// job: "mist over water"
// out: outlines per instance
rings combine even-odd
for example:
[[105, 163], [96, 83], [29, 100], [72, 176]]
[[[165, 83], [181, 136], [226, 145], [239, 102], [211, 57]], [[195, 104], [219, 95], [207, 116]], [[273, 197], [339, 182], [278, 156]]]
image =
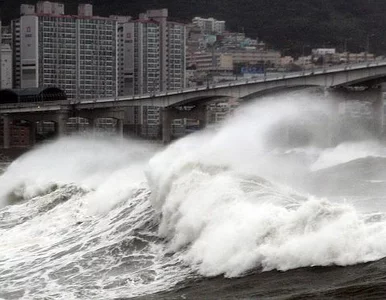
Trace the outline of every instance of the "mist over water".
[[249, 273], [276, 269], [282, 271], [302, 267], [337, 265], [346, 266], [380, 259], [386, 256], [386, 224], [384, 198], [386, 175], [385, 146], [373, 139], [346, 141], [330, 146], [331, 133], [339, 130], [334, 119], [336, 106], [332, 100], [323, 95], [303, 91], [263, 98], [244, 105], [216, 131], [208, 129], [181, 139], [166, 147], [138, 141], [87, 137], [69, 137], [38, 147], [12, 163], [0, 178], [0, 299], [30, 299], [37, 295], [51, 299], [70, 299], [130, 297], [164, 291], [193, 278], [221, 275], [228, 277], [244, 276]]
[[[116, 193], [116, 195], [106, 194], [105, 200], [100, 202], [120, 202], [118, 194], [123, 192], [122, 189], [127, 190], [127, 185], [145, 181], [143, 174], [143, 167], [156, 149], [155, 145], [122, 141], [116, 138], [96, 139], [91, 136], [79, 136], [64, 138], [52, 143], [41, 146], [27, 153], [11, 164], [1, 179], [0, 186], [0, 204], [6, 204], [10, 194], [23, 200], [32, 198], [56, 187], [71, 184], [87, 190], [93, 191], [93, 196], [101, 197], [97, 193]], [[128, 196], [122, 194], [120, 198], [124, 199]]]
[[[339, 264], [343, 265], [359, 263], [384, 257], [386, 249], [382, 241], [386, 234], [384, 221], [369, 224], [364, 216], [348, 203], [337, 203], [314, 197], [308, 193], [306, 184], [313, 170], [330, 167], [359, 158], [381, 155], [383, 147], [375, 142], [342, 144], [334, 149], [315, 148], [313, 141], [319, 141], [321, 136], [327, 136], [325, 123], [311, 133], [308, 128], [294, 129], [300, 136], [292, 138], [302, 142], [306, 139], [301, 135], [307, 132], [307, 144], [302, 147], [291, 148], [283, 142], [283, 125], [290, 124], [297, 126], [311, 114], [329, 115], [331, 106], [327, 99], [297, 95], [296, 99], [292, 96], [264, 99], [244, 108], [218, 132], [199, 134], [179, 141], [151, 159], [149, 177], [153, 204], [161, 213], [162, 217], [158, 233], [167, 238], [170, 251], [182, 250], [184, 258], [202, 274], [208, 276], [223, 274], [227, 276], [239, 276], [254, 268], [286, 270], [306, 266]], [[341, 152], [351, 148], [349, 155], [342, 156]], [[322, 179], [317, 185], [322, 188], [324, 184]]]

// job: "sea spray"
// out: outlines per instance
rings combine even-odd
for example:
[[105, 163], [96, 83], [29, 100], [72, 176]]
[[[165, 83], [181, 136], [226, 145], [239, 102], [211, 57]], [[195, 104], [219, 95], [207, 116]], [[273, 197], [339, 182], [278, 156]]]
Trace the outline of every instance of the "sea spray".
[[[134, 297], [182, 287], [198, 276], [241, 276], [249, 272], [274, 269], [283, 270], [309, 266], [346, 265], [375, 260], [385, 256], [385, 207], [368, 200], [373, 191], [374, 182], [361, 182], [359, 186], [368, 197], [360, 200], [314, 197], [303, 183], [316, 174], [320, 174], [319, 187], [323, 190], [326, 179], [332, 176], [330, 168], [337, 177], [346, 174], [346, 163], [355, 167], [358, 159], [368, 160], [371, 154], [377, 162], [382, 154], [382, 145], [374, 152], [366, 152], [374, 146], [368, 142], [357, 148], [357, 142], [349, 144], [351, 162], [343, 156], [347, 145], [325, 148], [319, 143], [325, 136], [326, 123], [316, 126], [307, 127], [308, 122], [320, 113], [325, 121], [331, 113], [328, 99], [307, 93], [297, 93], [260, 99], [250, 105], [244, 106], [217, 131], [205, 130], [182, 139], [164, 148], [129, 140], [71, 137], [43, 145], [14, 162], [0, 178], [1, 196], [4, 207], [0, 209], [0, 298], [105, 299]], [[12, 206], [3, 201], [11, 191], [20, 198]], [[295, 138], [288, 144], [288, 126], [293, 129], [290, 135]]]
[[[33, 298], [94, 299], [103, 299], [141, 295], [167, 289], [186, 278], [192, 271], [182, 264], [179, 256], [165, 256], [164, 245], [156, 235], [157, 220], [148, 198], [149, 192], [143, 170], [148, 160], [158, 149], [157, 145], [130, 140], [121, 140], [117, 138], [67, 137], [41, 146], [16, 160], [0, 178], [0, 185], [10, 191], [19, 190], [20, 200], [10, 205], [3, 201], [4, 206], [0, 211], [0, 298], [29, 299]], [[7, 194], [4, 190], [2, 196]]]
[[[272, 97], [247, 106], [217, 132], [205, 132], [180, 140], [152, 158], [147, 174], [152, 193], [152, 203], [161, 215], [159, 234], [167, 240], [169, 252], [179, 252], [201, 275], [212, 276], [223, 274], [230, 277], [239, 276], [250, 270], [285, 270], [306, 266], [347, 265], [374, 260], [386, 256], [386, 248], [381, 241], [386, 237], [386, 223], [382, 221], [372, 223], [364, 222], [365, 217], [351, 205], [338, 203], [309, 196], [306, 192], [295, 191], [304, 187], [303, 182], [326, 155], [326, 151], [311, 143], [324, 133], [325, 125], [308, 132], [308, 144], [303, 146], [302, 156], [312, 152], [312, 158], [299, 160], [295, 157], [290, 145], [284, 143], [273, 129], [284, 129], [289, 124], [298, 124], [303, 119], [307, 119], [309, 113], [317, 111], [328, 116], [330, 107], [326, 99], [302, 96], [295, 100], [290, 97], [278, 99]], [[350, 158], [355, 159], [359, 154], [353, 154]]]
[[105, 198], [96, 205], [110, 207], [109, 201], [113, 201], [112, 206], [118, 199], [108, 193], [121, 194], [121, 200], [127, 196], [121, 188], [126, 189], [127, 185], [144, 182], [143, 167], [156, 150], [158, 146], [138, 142], [121, 140], [117, 138], [94, 138], [90, 136], [76, 136], [61, 139], [41, 146], [27, 153], [12, 163], [1, 177], [0, 184], [0, 205], [6, 205], [10, 199], [29, 199], [47, 193], [60, 186], [68, 184], [73, 184], [93, 192], [96, 198]]
[[366, 140], [368, 141], [345, 142], [340, 144], [336, 147], [324, 149], [320, 154], [317, 160], [310, 167], [312, 171], [314, 171], [330, 167], [341, 164], [358, 159], [362, 158], [371, 157], [386, 157], [386, 147], [381, 142], [373, 140]]

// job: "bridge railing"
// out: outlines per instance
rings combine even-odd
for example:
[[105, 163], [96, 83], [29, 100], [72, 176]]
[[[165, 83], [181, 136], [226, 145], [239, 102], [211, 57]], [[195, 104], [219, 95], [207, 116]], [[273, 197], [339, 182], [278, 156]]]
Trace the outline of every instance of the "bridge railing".
[[1, 103], [1, 100], [0, 102], [0, 106], [2, 109], [21, 108], [26, 108], [30, 107], [37, 108], [42, 108], [52, 106], [66, 106], [71, 104], [71, 100], [53, 100], [51, 101], [47, 101], [41, 102], [43, 101], [37, 101], [33, 102], [33, 101], [26, 102], [6, 103]]
[[[314, 68], [312, 69], [295, 72], [289, 72], [278, 75], [276, 74], [272, 75], [266, 74], [265, 76], [257, 78], [245, 79], [215, 84], [209, 84], [196, 87], [187, 88], [183, 89], [164, 92], [156, 92], [152, 94], [147, 94], [124, 96], [119, 96], [113, 99], [118, 101], [127, 100], [133, 100], [148, 99], [154, 97], [159, 97], [191, 92], [202, 91], [209, 89], [215, 89], [233, 86], [243, 85], [251, 83], [256, 83], [266, 81], [273, 81], [277, 80], [295, 78], [299, 77], [316, 75], [326, 73], [339, 72], [347, 70], [351, 70], [371, 67], [380, 66], [386, 66], [386, 61], [376, 61], [372, 62], [366, 62], [354, 64], [349, 64], [327, 67]], [[97, 102], [108, 102], [110, 99], [98, 99]], [[81, 101], [81, 103], [88, 103], [87, 102]]]

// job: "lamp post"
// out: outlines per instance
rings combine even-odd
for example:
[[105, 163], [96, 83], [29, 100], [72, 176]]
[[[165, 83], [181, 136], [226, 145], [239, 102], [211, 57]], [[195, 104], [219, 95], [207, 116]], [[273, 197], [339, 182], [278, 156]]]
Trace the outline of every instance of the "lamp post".
[[368, 56], [370, 48], [370, 38], [376, 35], [374, 34], [367, 34], [366, 41], [365, 55], [364, 58], [365, 62], [369, 61], [368, 60]]
[[370, 37], [369, 39], [369, 34], [367, 34], [366, 42], [365, 53], [364, 58], [365, 62], [367, 62], [367, 58], [369, 50], [369, 41]]
[[353, 38], [345, 38], [344, 41], [344, 52], [346, 55], [346, 65], [350, 64], [349, 63], [349, 54], [347, 44], [348, 41], [352, 39]]
[[305, 48], [308, 47], [309, 47], [309, 45], [303, 44], [302, 47], [302, 68], [304, 74], [305, 71]]

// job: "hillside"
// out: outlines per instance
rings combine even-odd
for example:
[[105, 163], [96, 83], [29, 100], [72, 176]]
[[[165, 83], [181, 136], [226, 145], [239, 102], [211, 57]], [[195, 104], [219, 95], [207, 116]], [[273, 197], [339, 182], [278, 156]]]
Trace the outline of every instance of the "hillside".
[[[115, 0], [93, 0], [94, 8], [95, 13], [102, 16], [107, 16], [111, 14], [125, 14], [135, 16], [139, 13], [152, 8], [168, 8], [171, 19], [187, 22], [194, 16], [213, 17], [226, 20], [228, 28], [234, 31], [243, 30], [252, 38], [258, 37], [266, 41], [274, 48], [282, 50], [286, 54], [300, 54], [303, 50], [307, 53], [313, 47], [336, 47], [343, 50], [346, 41], [349, 51], [364, 51], [369, 40], [370, 51], [380, 54], [386, 53], [386, 35], [382, 34], [386, 27], [386, 2], [377, 0], [238, 0], [144, 0], [139, 1]], [[1, 16], [4, 23], [8, 23], [10, 19], [18, 17], [20, 2], [33, 4], [37, 1], [25, 0], [4, 0]], [[67, 13], [72, 14], [76, 12], [76, 7], [79, 2], [83, 3], [88, 1], [68, 0], [62, 0], [66, 5]]]

